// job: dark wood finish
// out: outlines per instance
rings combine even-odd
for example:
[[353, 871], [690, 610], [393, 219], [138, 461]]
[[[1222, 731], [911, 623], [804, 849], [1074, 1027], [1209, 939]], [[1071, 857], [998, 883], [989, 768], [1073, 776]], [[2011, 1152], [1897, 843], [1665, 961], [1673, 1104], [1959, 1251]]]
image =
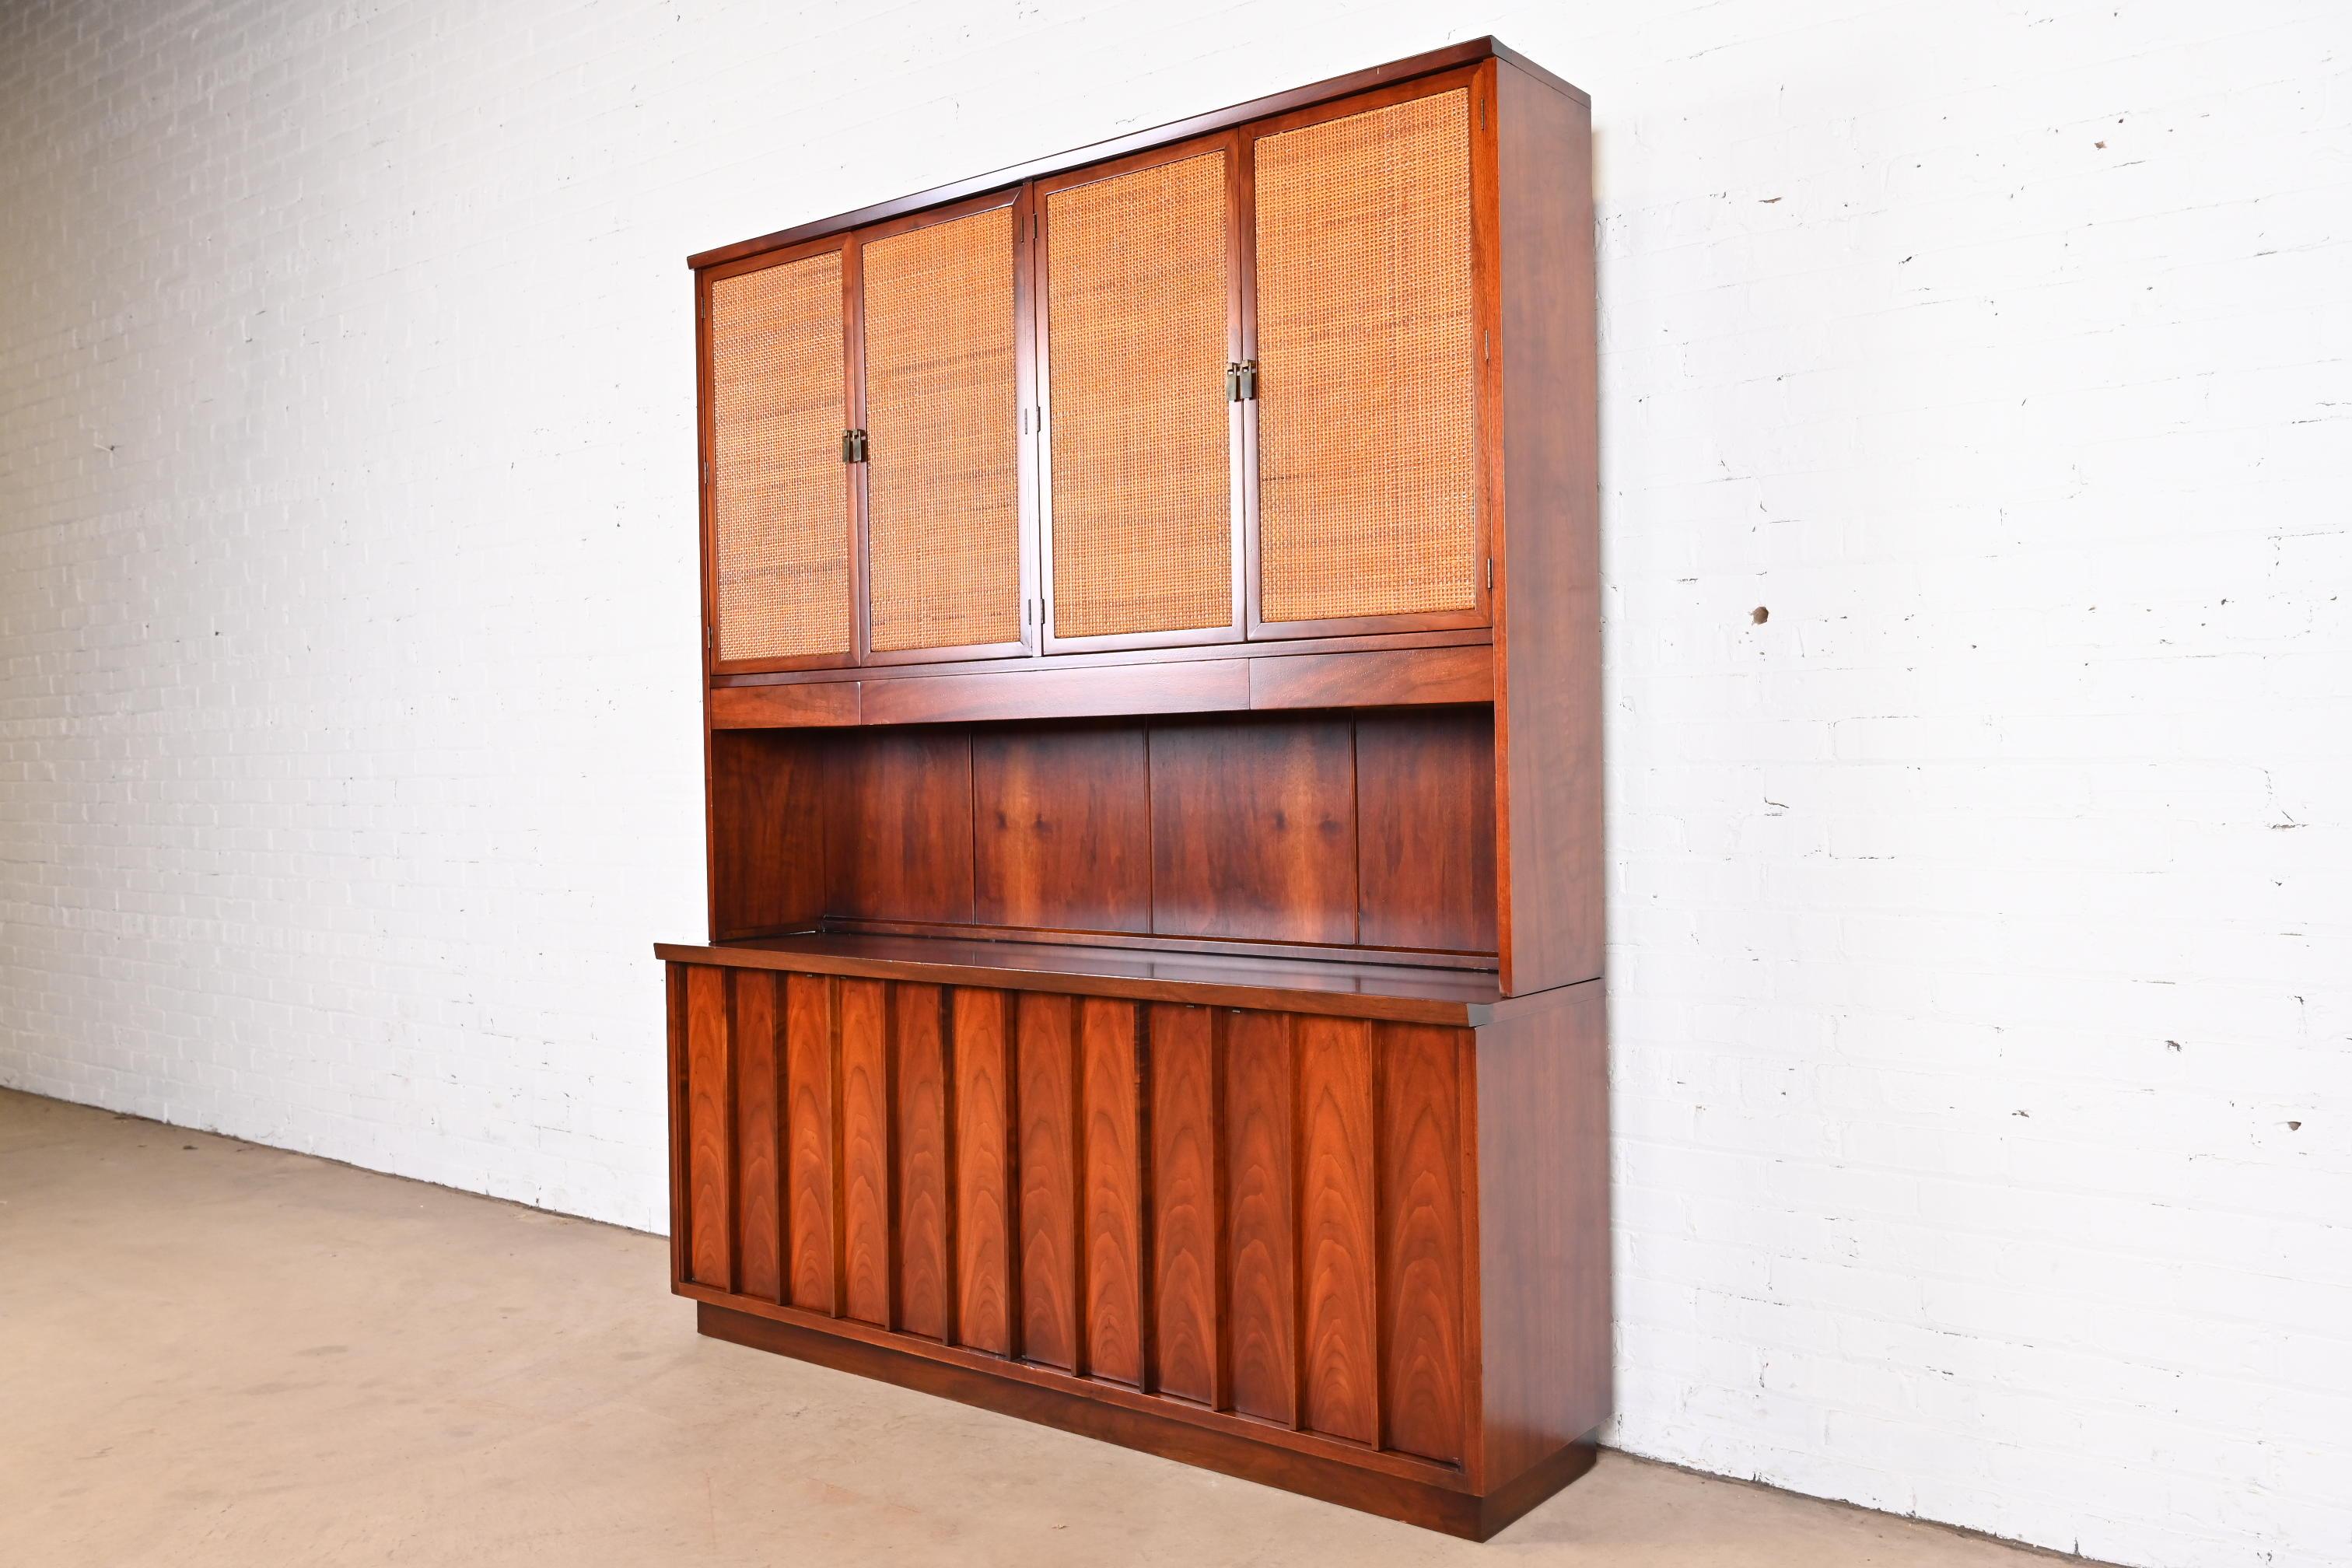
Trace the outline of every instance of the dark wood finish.
[[1481, 1023], [1501, 999], [1490, 973], [1356, 962], [1338, 958], [1286, 960], [1015, 942], [820, 933], [751, 940], [721, 946], [656, 943], [656, 956], [675, 962], [804, 973], [900, 979], [935, 984], [1132, 997], [1136, 1000], [1309, 1010], [1337, 1016], [1455, 1025]]
[[882, 981], [845, 980], [840, 984], [840, 1163], [844, 1233], [843, 1267], [845, 1311], [852, 1317], [883, 1327], [895, 1326], [892, 1307], [892, 1193], [889, 990]]
[[875, 667], [858, 669], [713, 675], [709, 684], [714, 690], [782, 684], [821, 684], [854, 680], [881, 683], [908, 679], [929, 679], [950, 674], [1028, 673], [1169, 665], [1202, 660], [1227, 661], [1244, 655], [1251, 660], [1308, 657], [1328, 653], [1358, 653], [1394, 649], [1493, 646], [1492, 628], [1474, 627], [1438, 631], [1392, 632], [1342, 637], [1304, 638], [1237, 647], [1231, 645], [1181, 646], [1043, 654], [1009, 665], [1002, 661], [962, 661], [915, 667]]
[[1004, 1357], [1017, 1353], [1021, 1315], [1017, 1247], [1018, 1228], [1013, 1137], [1017, 1120], [1011, 996], [1004, 992], [958, 989], [951, 999], [954, 1115], [954, 1238], [956, 1322], [953, 1342]]
[[1286, 1426], [1298, 1425], [1299, 1394], [1294, 1146], [1294, 1018], [1279, 1013], [1236, 1013], [1228, 1020], [1225, 1121], [1229, 1137], [1224, 1158], [1229, 1201], [1229, 1356], [1233, 1408], [1244, 1415]]
[[1147, 737], [1140, 727], [1054, 728], [982, 731], [972, 738], [975, 916], [982, 924], [1042, 929], [1148, 932], [1150, 923], [1150, 841]]
[[786, 1102], [785, 1219], [787, 1229], [786, 1284], [791, 1305], [835, 1315], [840, 1311], [835, 1090], [838, 1042], [835, 1007], [838, 982], [828, 977], [793, 973], [786, 979]]
[[873, 683], [863, 705], [863, 722], [879, 724], [1067, 718], [1162, 712], [1241, 711], [1250, 705], [1248, 660], [1223, 660], [1082, 669], [1061, 668], [941, 675], [923, 679]]
[[1383, 707], [1443, 703], [1487, 703], [1494, 696], [1493, 657], [1489, 646], [1468, 645], [1442, 647], [1333, 653], [1291, 658], [1257, 658], [1250, 660], [1250, 707], [1258, 710]]
[[1082, 1230], [1086, 1365], [1089, 1375], [1140, 1387], [1144, 1385], [1147, 1331], [1144, 1108], [1139, 1074], [1143, 1047], [1136, 1003], [1116, 999], [1088, 998], [1077, 1002], [1080, 1070]]
[[735, 1051], [736, 1289], [767, 1300], [782, 1300], [782, 1130], [779, 1088], [779, 1045], [782, 1035], [783, 976], [740, 970], [730, 974], [734, 1007], [730, 1038]]
[[783, 930], [804, 929], [824, 910], [824, 803], [827, 796], [824, 754], [806, 737], [788, 732], [711, 732], [709, 745], [709, 831], [710, 836], [712, 927], [719, 939]]
[[1491, 710], [1483, 708], [1360, 715], [1354, 735], [1358, 801], [1360, 939], [1367, 946], [1495, 952], [1496, 938], [1496, 830]]
[[1364, 1021], [1307, 1016], [1297, 1025], [1298, 1249], [1304, 1426], [1368, 1446], [1379, 1441], [1377, 1250], [1374, 1186], [1373, 1058], [1370, 1025]]
[[1503, 985], [1507, 993], [1533, 992], [1599, 976], [1604, 946], [1597, 492], [1596, 353], [1590, 120], [1587, 107], [1516, 66], [1496, 66], [1501, 240], [1501, 448], [1509, 480], [1500, 526], [1496, 718], [1501, 766]]
[[853, 681], [715, 687], [710, 695], [710, 724], [717, 730], [844, 726], [860, 723], [859, 682]]
[[[972, 211], [1005, 215], [1016, 310], [1006, 388], [1023, 435], [1014, 463], [992, 444], [975, 461], [1019, 488], [1021, 641], [873, 654], [869, 467], [847, 463], [855, 658], [704, 664], [710, 942], [667, 945], [673, 1289], [695, 1301], [705, 1332], [910, 1384], [1481, 1539], [1588, 1468], [1611, 1402], [1594, 358], [1589, 108], [1574, 90], [1485, 40], [699, 258], [698, 310], [714, 277], [833, 247], [842, 256], [845, 424], [866, 424], [866, 330], [892, 323], [891, 364], [929, 364], [914, 314], [867, 315], [868, 246]], [[1052, 449], [1047, 200], [1055, 191], [1222, 149], [1229, 235], [1228, 352], [1257, 357], [1260, 150], [1269, 134], [1459, 88], [1469, 121], [1467, 204], [1406, 235], [1468, 234], [1475, 372], [1447, 395], [1472, 400], [1474, 458], [1433, 489], [1402, 465], [1392, 479], [1487, 555], [1469, 612], [1455, 552], [1441, 595], [1379, 556], [1349, 562], [1351, 492], [1324, 447], [1310, 506], [1288, 512], [1278, 614], [1446, 605], [1445, 611], [1264, 625], [1257, 602], [1260, 403], [1228, 407], [1239, 625], [1053, 638], [1046, 494]], [[1213, 617], [1206, 420], [1152, 386], [1134, 398], [1169, 435], [1163, 505], [1187, 540], [1182, 570], [1144, 593], [1118, 574], [1155, 569], [1096, 455], [1114, 447], [1129, 324], [1096, 294], [1064, 292], [1065, 324], [1094, 332], [1064, 392], [1107, 415], [1065, 440], [1091, 556], [1070, 584], [1072, 628]], [[1125, 275], [1099, 216], [1064, 200], [1066, 253]], [[1184, 348], [1170, 363], [1204, 360], [1211, 300], [1171, 287]], [[932, 606], [959, 604], [937, 557], [895, 561]], [[1206, 254], [1209, 197], [1196, 180], [1182, 199], [1185, 254]], [[709, 334], [698, 334], [701, 449], [713, 451]], [[1381, 536], [1414, 551], [1418, 500], [1383, 515]], [[898, 429], [944, 430], [901, 382]], [[1423, 194], [1452, 187], [1454, 165], [1414, 153]], [[1392, 572], [1356, 595], [1311, 573]], [[704, 619], [712, 614], [709, 497], [704, 498]], [[1006, 631], [967, 616], [938, 639]], [[1294, 194], [1292, 237], [1318, 232]], [[1283, 278], [1314, 276], [1294, 242]], [[1432, 306], [1455, 331], [1464, 296]]]
[[1220, 1152], [1225, 1145], [1223, 1014], [1203, 1007], [1153, 1005], [1149, 1011], [1152, 1265], [1152, 1319], [1156, 1390], [1219, 1409], [1229, 1403], [1230, 1373], [1221, 1326], [1225, 1279], [1225, 1178]]
[[729, 1126], [732, 1096], [726, 971], [698, 967], [688, 973], [687, 1005], [688, 1152], [690, 1278], [721, 1289], [732, 1289], [732, 1153]]
[[956, 921], [973, 918], [970, 741], [960, 733], [919, 731], [863, 736], [856, 748], [829, 752], [832, 829], [828, 846], [828, 909], [833, 913]]
[[1156, 1410], [1118, 1401], [1112, 1391], [1037, 1369], [975, 1363], [947, 1346], [925, 1353], [919, 1342], [886, 1344], [822, 1329], [773, 1309], [766, 1314], [706, 1301], [698, 1304], [698, 1330], [707, 1336], [918, 1390], [1473, 1541], [1490, 1539], [1592, 1467], [1598, 1448], [1590, 1437], [1559, 1451], [1548, 1465], [1501, 1493], [1484, 1498], [1443, 1483], [1452, 1472], [1428, 1466], [1428, 1479], [1407, 1479], [1366, 1468], [1349, 1459], [1272, 1447], [1246, 1426], [1199, 1425], [1180, 1403], [1163, 1402]]
[[1022, 1352], [1025, 1360], [1075, 1371], [1081, 1368], [1083, 1286], [1079, 1233], [1082, 1109], [1071, 997], [1027, 993], [1017, 999], [1018, 1188]]
[[957, 1279], [953, 1248], [955, 1205], [955, 1118], [945, 994], [940, 987], [901, 984], [893, 987], [892, 1084], [895, 1100], [893, 1162], [897, 1246], [898, 1326], [906, 1331], [945, 1342], [953, 1333]]
[[1377, 1161], [1381, 1384], [1387, 1424], [1383, 1446], [1438, 1461], [1457, 1462], [1464, 1455], [1467, 1342], [1462, 1287], [1468, 1261], [1462, 1205], [1465, 1186], [1462, 1130], [1464, 1070], [1475, 1060], [1458, 1031], [1386, 1025], [1374, 1026], [1380, 1069]]
[[1353, 780], [1349, 726], [1345, 721], [1286, 720], [1238, 724], [1162, 724], [1152, 731], [1153, 925], [1155, 933], [1349, 944], [1357, 939]]

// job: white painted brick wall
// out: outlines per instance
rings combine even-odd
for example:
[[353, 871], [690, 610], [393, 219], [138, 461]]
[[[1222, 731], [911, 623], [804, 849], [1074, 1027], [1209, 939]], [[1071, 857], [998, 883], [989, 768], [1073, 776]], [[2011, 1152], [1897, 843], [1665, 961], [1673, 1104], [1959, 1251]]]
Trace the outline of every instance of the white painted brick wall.
[[2352, 7], [2309, 3], [1506, 5], [1014, 4], [24, 4], [0, 9], [0, 1081], [649, 1228], [663, 1224], [658, 985], [646, 942], [699, 926], [688, 251], [1491, 29], [1591, 90], [1598, 101], [1622, 1394], [1614, 1441], [1636, 1452], [2139, 1564], [2310, 1565], [2352, 1562]]

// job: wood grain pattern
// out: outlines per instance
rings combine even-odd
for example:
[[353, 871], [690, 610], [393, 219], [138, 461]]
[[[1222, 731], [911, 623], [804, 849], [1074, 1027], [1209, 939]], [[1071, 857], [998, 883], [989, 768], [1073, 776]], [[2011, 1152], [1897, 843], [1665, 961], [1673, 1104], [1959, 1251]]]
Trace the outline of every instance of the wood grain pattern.
[[827, 847], [827, 911], [842, 916], [957, 921], [972, 919], [972, 820], [970, 739], [957, 731], [860, 732], [855, 744], [829, 748], [829, 788], [833, 819]]
[[724, 731], [709, 736], [709, 815], [712, 931], [716, 938], [804, 928], [824, 912], [824, 755], [804, 735], [782, 731]]
[[1012, 997], [1004, 992], [960, 988], [951, 994], [954, 1140], [954, 1254], [956, 1261], [956, 1342], [1003, 1356], [1015, 1355], [1020, 1318], [1017, 1196], [1013, 1141], [1017, 1112]]
[[737, 1289], [771, 1301], [782, 1300], [782, 1123], [778, 1068], [782, 979], [776, 974], [745, 971], [732, 976], [734, 1015], [731, 1034], [735, 1063], [735, 1138], [737, 1182]]
[[792, 1305], [831, 1314], [839, 1313], [836, 1155], [835, 1071], [837, 1049], [834, 979], [793, 973], [786, 980], [786, 1048], [785, 1052], [787, 1286]]
[[1595, 299], [1589, 108], [1507, 62], [1495, 71], [1501, 286], [1501, 459], [1508, 476], [1496, 557], [1504, 590], [1497, 616], [1499, 684], [1496, 702], [1503, 763], [1507, 926], [1501, 957], [1504, 989], [1512, 995], [1583, 981], [1601, 974], [1604, 944], [1600, 599], [1599, 595]]
[[1067, 998], [1025, 994], [1016, 1005], [1021, 1331], [1024, 1359], [1069, 1370], [1081, 1370], [1082, 1293], [1078, 1226], [1081, 1121], [1072, 1002]]
[[1174, 661], [1165, 665], [1129, 665], [1094, 668], [1056, 667], [939, 675], [918, 679], [871, 679], [866, 685], [861, 721], [867, 725], [1117, 716], [1148, 713], [1192, 713], [1246, 710], [1251, 703], [1247, 660], [1231, 658], [1211, 661]]
[[1293, 1152], [1293, 1019], [1286, 1015], [1239, 1011], [1228, 1018], [1226, 1068], [1227, 1180], [1229, 1197], [1230, 1357], [1233, 1408], [1244, 1414], [1290, 1426], [1299, 1419]]
[[1491, 647], [1471, 646], [1252, 658], [1250, 705], [1254, 710], [1307, 709], [1491, 702], [1494, 693], [1494, 663]]
[[844, 980], [840, 994], [840, 1107], [845, 1310], [848, 1316], [884, 1327], [892, 1326], [890, 1100], [890, 989], [880, 981]]
[[1490, 709], [1434, 709], [1423, 711], [1359, 715], [1354, 735], [1360, 847], [1360, 931], [1362, 942], [1383, 946], [1494, 953], [1497, 940], [1494, 726]]
[[1609, 1089], [1602, 986], [1591, 983], [1549, 992], [1538, 1004], [1478, 1031], [1475, 1067], [1475, 1173], [1483, 1438], [1480, 1488], [1491, 1492], [1532, 1471], [1608, 1418], [1612, 1407], [1610, 1198], [1608, 1171]]
[[1304, 1425], [1314, 1430], [1367, 1444], [1380, 1440], [1377, 1327], [1372, 1026], [1360, 1021], [1307, 1017], [1297, 1027], [1298, 1181], [1297, 1210]]
[[698, 967], [689, 972], [688, 989], [688, 1119], [691, 1279], [723, 1289], [732, 1289], [730, 1104], [732, 1096], [726, 972]]
[[1463, 1231], [1460, 1059], [1467, 1058], [1467, 1037], [1456, 1029], [1375, 1025], [1375, 1047], [1381, 1058], [1377, 1161], [1380, 1215], [1381, 1363], [1384, 1447], [1449, 1463], [1462, 1458], [1465, 1421], [1463, 1284], [1466, 1258]]
[[1143, 1106], [1139, 1088], [1139, 1008], [1131, 1002], [1090, 997], [1077, 1003], [1081, 1067], [1084, 1320], [1088, 1375], [1141, 1387], [1145, 1380], [1146, 1328]]
[[1154, 1352], [1158, 1391], [1215, 1408], [1226, 1404], [1227, 1376], [1220, 1329], [1225, 1278], [1223, 1056], [1221, 1015], [1204, 1007], [1156, 1005], [1149, 1009], [1150, 1167]]
[[982, 923], [1067, 931], [1147, 931], [1150, 924], [1150, 854], [1147, 743], [1141, 726], [1003, 730], [976, 733], [972, 742], [975, 915]]
[[952, 1236], [955, 1121], [943, 992], [934, 985], [894, 985], [895, 1191], [897, 1208], [898, 1325], [906, 1331], [945, 1342], [952, 1337], [956, 1295]]
[[1163, 724], [1152, 731], [1153, 931], [1157, 933], [1331, 943], [1352, 943], [1357, 934], [1355, 810], [1349, 728], [1345, 721], [1282, 719], [1237, 723]]
[[717, 730], [848, 726], [860, 722], [859, 684], [856, 680], [715, 688], [710, 694], [710, 723]]

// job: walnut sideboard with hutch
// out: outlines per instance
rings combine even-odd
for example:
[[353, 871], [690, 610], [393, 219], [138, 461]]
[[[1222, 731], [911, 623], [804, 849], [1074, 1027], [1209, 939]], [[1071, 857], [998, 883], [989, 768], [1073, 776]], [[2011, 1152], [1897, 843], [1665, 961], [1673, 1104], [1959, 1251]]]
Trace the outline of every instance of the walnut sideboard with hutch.
[[1611, 1402], [1590, 117], [1582, 93], [1486, 38], [693, 257], [700, 411], [709, 940], [656, 947], [667, 970], [674, 1289], [696, 1301], [702, 1332], [916, 1387], [1482, 1540], [1582, 1472]]

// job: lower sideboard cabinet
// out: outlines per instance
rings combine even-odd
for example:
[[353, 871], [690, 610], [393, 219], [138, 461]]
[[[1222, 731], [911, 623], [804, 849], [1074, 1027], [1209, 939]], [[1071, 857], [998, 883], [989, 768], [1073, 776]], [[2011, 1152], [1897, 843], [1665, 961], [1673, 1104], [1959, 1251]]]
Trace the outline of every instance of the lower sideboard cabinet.
[[940, 976], [914, 964], [803, 967], [774, 951], [712, 947], [662, 950], [667, 961], [674, 1290], [696, 1300], [702, 1333], [865, 1374], [1466, 1537], [1485, 1540], [1589, 1468], [1611, 1402], [1606, 1073], [1600, 982], [1485, 1003], [1336, 992], [1326, 999], [1097, 975]]

